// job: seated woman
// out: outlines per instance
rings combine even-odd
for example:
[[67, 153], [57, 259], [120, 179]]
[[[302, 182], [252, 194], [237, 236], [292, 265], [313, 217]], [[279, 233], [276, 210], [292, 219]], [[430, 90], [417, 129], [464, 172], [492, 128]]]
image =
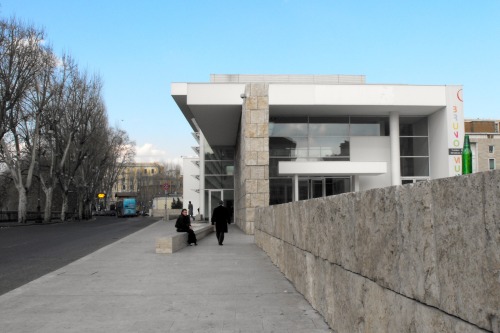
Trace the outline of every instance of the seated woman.
[[177, 232], [187, 232], [188, 234], [188, 245], [192, 246], [193, 244], [197, 246], [197, 241], [196, 236], [191, 226], [191, 220], [189, 216], [187, 215], [187, 211], [186, 209], [182, 209], [181, 214], [178, 218], [175, 225]]

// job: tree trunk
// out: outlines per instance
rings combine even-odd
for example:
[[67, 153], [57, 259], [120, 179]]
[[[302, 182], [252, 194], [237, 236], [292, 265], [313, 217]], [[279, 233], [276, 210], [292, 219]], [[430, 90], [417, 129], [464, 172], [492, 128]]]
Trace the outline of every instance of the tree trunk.
[[44, 213], [44, 222], [47, 223], [51, 221], [52, 208], [53, 192], [53, 187], [49, 187], [49, 188], [44, 189], [44, 192], [46, 197]]
[[27, 222], [27, 192], [25, 188], [19, 185], [18, 190], [19, 199], [18, 208], [18, 223], [19, 223], [23, 224]]
[[78, 200], [78, 216], [79, 220], [83, 220], [83, 212], [84, 212], [83, 208], [84, 208], [83, 202], [80, 198], [80, 200]]
[[92, 217], [92, 202], [89, 200], [87, 200], [86, 203], [86, 211], [87, 219], [91, 219]]
[[64, 192], [62, 194], [62, 200], [61, 217], [61, 221], [66, 221], [66, 215], [68, 207], [68, 193]]

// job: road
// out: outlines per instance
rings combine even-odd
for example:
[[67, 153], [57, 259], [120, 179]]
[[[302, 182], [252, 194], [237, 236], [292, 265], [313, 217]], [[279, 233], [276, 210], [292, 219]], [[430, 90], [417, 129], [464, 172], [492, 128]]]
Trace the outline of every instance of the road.
[[59, 223], [44, 225], [37, 225], [6, 227], [0, 227], [0, 295], [19, 287], [42, 276], [68, 264], [124, 237], [156, 222], [158, 218], [145, 217], [123, 218], [98, 216], [94, 220]]

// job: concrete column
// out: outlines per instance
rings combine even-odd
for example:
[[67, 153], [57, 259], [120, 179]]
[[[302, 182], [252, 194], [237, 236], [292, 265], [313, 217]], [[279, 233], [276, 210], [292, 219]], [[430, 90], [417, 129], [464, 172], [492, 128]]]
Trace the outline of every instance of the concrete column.
[[235, 223], [244, 231], [248, 234], [253, 234], [254, 230], [255, 212], [257, 207], [261, 207], [268, 206], [270, 193], [269, 186], [269, 107], [268, 84], [262, 83], [247, 83], [245, 89], [245, 93], [242, 97], [242, 114], [239, 133], [239, 139], [237, 145], [237, 156], [238, 160], [236, 163], [239, 169], [234, 172], [238, 175], [235, 179]]
[[209, 216], [211, 212], [205, 212], [205, 199], [204, 201], [205, 193], [205, 138], [203, 133], [199, 129], [199, 142], [200, 146], [199, 155], [199, 164], [200, 186], [199, 201], [200, 213], [204, 218]]
[[295, 174], [294, 177], [294, 201], [298, 201], [299, 199], [299, 178], [297, 174]]
[[353, 176], [354, 188], [354, 192], [358, 192], [360, 190], [359, 187], [359, 175], [355, 175]]
[[399, 128], [399, 112], [390, 112], [390, 141], [391, 145], [390, 149], [391, 157], [391, 177], [392, 185], [401, 185], [400, 157]]

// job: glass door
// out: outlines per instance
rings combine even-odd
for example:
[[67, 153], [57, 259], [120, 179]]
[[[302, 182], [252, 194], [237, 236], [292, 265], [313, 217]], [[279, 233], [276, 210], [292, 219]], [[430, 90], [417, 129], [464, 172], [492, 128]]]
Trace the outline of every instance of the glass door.
[[218, 206], [220, 201], [224, 200], [223, 195], [223, 191], [221, 190], [209, 190], [208, 210], [208, 221], [210, 222], [212, 213], [214, 208]]
[[314, 179], [310, 179], [310, 198], [315, 198], [322, 197], [324, 196], [324, 192], [323, 192], [325, 180], [324, 178], [312, 178]]

